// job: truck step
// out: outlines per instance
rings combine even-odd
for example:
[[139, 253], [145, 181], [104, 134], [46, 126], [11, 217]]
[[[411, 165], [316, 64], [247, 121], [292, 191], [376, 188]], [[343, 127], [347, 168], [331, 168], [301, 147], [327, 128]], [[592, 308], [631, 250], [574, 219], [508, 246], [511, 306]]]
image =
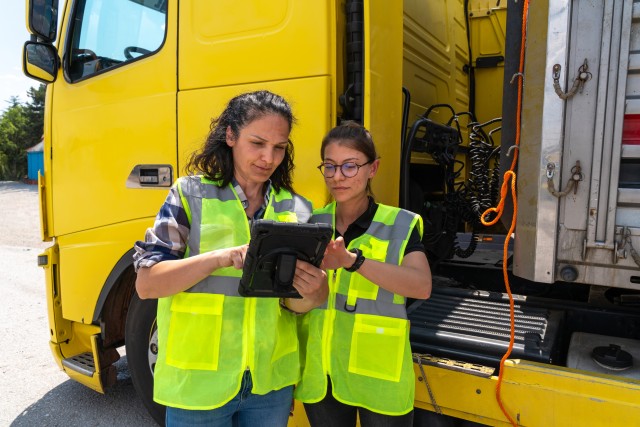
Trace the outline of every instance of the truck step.
[[69, 358], [63, 359], [62, 362], [63, 366], [74, 371], [87, 376], [92, 377], [95, 372], [95, 365], [93, 355], [89, 352], [79, 354]]
[[[431, 297], [410, 307], [408, 315], [411, 322], [410, 339], [413, 352], [468, 362], [491, 367], [497, 367], [501, 358], [508, 348], [510, 332], [509, 302], [503, 295], [458, 289], [434, 287]], [[545, 363], [554, 363], [558, 357], [559, 345], [558, 332], [564, 315], [561, 311], [527, 306], [525, 301], [521, 300], [515, 303], [515, 340], [511, 357]]]

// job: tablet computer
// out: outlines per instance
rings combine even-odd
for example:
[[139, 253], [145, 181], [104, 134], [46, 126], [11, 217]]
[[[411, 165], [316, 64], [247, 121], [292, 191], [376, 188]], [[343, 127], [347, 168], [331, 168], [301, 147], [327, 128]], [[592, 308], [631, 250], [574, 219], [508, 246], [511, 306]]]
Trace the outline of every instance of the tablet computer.
[[308, 262], [319, 267], [327, 245], [333, 236], [333, 229], [330, 224], [288, 223], [269, 220], [256, 220], [252, 222], [250, 242], [245, 259], [239, 290], [240, 295], [247, 297], [277, 297], [302, 298], [293, 286], [296, 263], [298, 259]]

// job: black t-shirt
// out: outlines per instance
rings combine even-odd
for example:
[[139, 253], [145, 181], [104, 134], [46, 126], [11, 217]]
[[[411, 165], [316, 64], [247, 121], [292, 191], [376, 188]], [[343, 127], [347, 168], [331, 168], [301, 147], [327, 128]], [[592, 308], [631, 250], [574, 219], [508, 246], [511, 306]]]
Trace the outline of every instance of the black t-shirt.
[[[347, 248], [351, 241], [359, 237], [365, 233], [371, 224], [379, 205], [369, 196], [369, 204], [367, 210], [348, 227], [343, 237], [345, 241], [345, 245]], [[417, 223], [413, 229], [405, 249], [404, 256], [411, 252], [420, 251], [425, 252], [424, 246], [421, 240], [417, 225]], [[339, 237], [340, 233], [335, 229], [335, 238]]]

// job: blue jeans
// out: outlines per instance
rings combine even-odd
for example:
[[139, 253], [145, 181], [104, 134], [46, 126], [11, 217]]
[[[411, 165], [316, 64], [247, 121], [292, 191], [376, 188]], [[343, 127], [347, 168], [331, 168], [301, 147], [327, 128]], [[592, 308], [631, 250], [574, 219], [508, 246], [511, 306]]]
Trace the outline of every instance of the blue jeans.
[[166, 427], [183, 426], [214, 426], [237, 427], [252, 427], [256, 426], [273, 427], [286, 427], [293, 400], [293, 386], [289, 386], [279, 390], [272, 391], [265, 395], [252, 394], [252, 381], [250, 371], [245, 371], [239, 393], [230, 401], [220, 408], [209, 410], [189, 410], [172, 407], [166, 407]]

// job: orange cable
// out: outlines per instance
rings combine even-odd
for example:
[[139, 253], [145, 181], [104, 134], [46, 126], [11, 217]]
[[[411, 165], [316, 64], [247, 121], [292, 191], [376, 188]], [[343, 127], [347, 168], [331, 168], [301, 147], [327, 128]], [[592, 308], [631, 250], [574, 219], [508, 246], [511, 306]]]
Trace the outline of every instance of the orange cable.
[[[504, 242], [503, 253], [503, 276], [507, 293], [509, 298], [510, 310], [510, 337], [508, 349], [500, 361], [498, 380], [496, 384], [496, 399], [501, 410], [505, 416], [514, 427], [518, 425], [505, 408], [501, 398], [501, 388], [505, 362], [511, 354], [513, 348], [515, 337], [515, 325], [514, 302], [509, 283], [507, 264], [509, 240], [514, 231], [516, 222], [517, 214], [516, 177], [514, 170], [517, 163], [521, 133], [522, 92], [525, 54], [527, 20], [528, 14], [529, 0], [525, 0], [523, 6], [521, 45], [518, 77], [518, 91], [517, 98], [515, 148], [512, 162], [509, 170], [505, 172], [503, 183], [501, 190], [501, 197], [497, 207], [488, 209], [482, 214], [480, 219], [483, 225], [488, 226], [495, 224], [500, 218], [504, 210], [504, 205], [507, 195], [507, 186], [510, 177], [511, 179], [511, 192], [513, 200], [513, 213], [509, 230]], [[485, 216], [494, 211], [497, 215], [493, 220], [489, 221], [484, 220]]]
[[[490, 208], [485, 211], [480, 219], [484, 226], [489, 226], [495, 224], [503, 213], [505, 200], [507, 196], [507, 187], [509, 179], [511, 179], [511, 192], [513, 200], [513, 215], [508, 233], [505, 239], [503, 249], [503, 263], [502, 267], [505, 286], [509, 298], [510, 310], [510, 336], [508, 349], [501, 359], [498, 380], [496, 386], [496, 398], [500, 409], [513, 426], [518, 426], [504, 406], [501, 399], [501, 387], [504, 369], [504, 364], [512, 352], [515, 336], [515, 325], [514, 302], [509, 283], [507, 266], [508, 264], [508, 248], [509, 240], [515, 228], [517, 213], [516, 180], [516, 175], [514, 171], [510, 170], [505, 172], [504, 179], [501, 191], [501, 199], [497, 208]], [[491, 212], [496, 212], [498, 216], [489, 222], [485, 221], [484, 217]]]

